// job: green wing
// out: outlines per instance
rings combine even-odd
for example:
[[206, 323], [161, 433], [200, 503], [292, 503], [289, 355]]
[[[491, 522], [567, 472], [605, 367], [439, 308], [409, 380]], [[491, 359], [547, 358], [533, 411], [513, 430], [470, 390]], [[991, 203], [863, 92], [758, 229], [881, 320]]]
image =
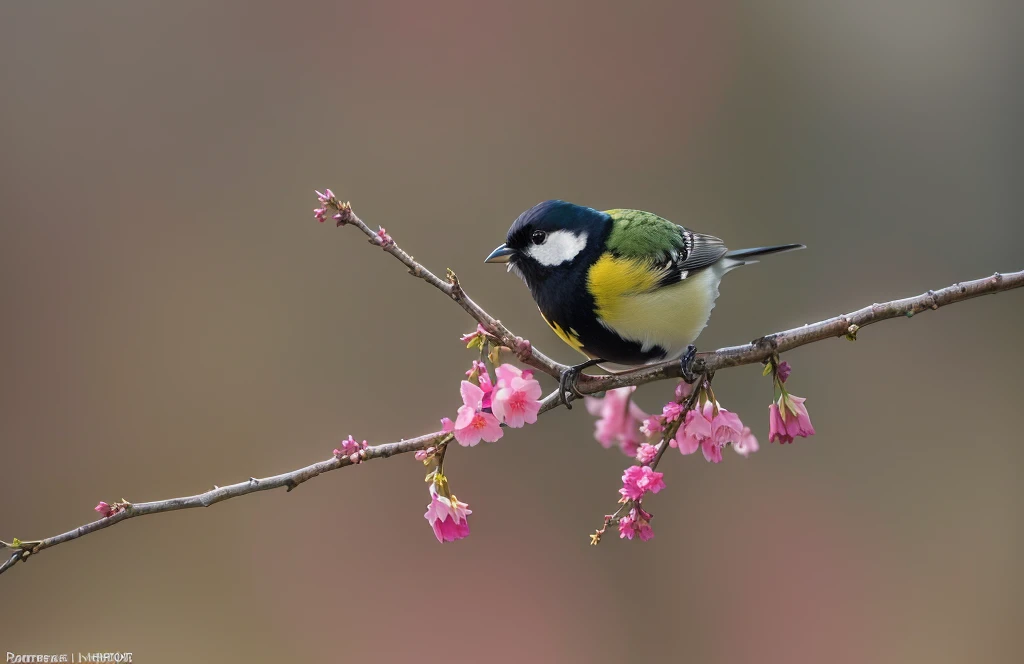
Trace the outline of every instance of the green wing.
[[673, 252], [684, 252], [686, 245], [683, 228], [655, 214], [639, 210], [622, 209], [606, 210], [613, 220], [612, 230], [608, 240], [608, 249], [619, 256], [635, 259], [645, 259], [658, 263], [666, 262]]
[[723, 242], [716, 237], [694, 232], [652, 213], [638, 210], [617, 209], [605, 211], [613, 218], [613, 226], [608, 242], [608, 249], [617, 256], [631, 260], [647, 262], [650, 269], [659, 272], [656, 288], [677, 283], [696, 272], [713, 265], [728, 252]]

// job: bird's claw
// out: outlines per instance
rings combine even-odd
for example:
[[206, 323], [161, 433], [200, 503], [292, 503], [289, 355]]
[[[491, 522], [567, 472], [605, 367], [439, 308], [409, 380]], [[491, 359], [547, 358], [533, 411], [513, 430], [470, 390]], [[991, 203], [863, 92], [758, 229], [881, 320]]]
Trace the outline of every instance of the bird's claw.
[[689, 384], [692, 384], [696, 381], [697, 377], [692, 370], [696, 355], [696, 345], [690, 344], [680, 360], [680, 367], [683, 380]]
[[577, 382], [582, 370], [598, 364], [605, 361], [602, 359], [593, 359], [580, 364], [569, 367], [561, 373], [559, 381], [559, 400], [564, 403], [567, 409], [572, 410], [571, 401], [575, 398], [579, 398], [585, 396], [577, 389]]

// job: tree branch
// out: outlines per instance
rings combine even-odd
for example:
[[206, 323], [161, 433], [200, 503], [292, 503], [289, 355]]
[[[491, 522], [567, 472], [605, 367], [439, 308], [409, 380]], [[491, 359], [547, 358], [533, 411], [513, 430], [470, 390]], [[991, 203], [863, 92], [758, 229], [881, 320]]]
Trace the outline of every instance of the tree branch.
[[[1024, 286], [1024, 270], [961, 283], [917, 296], [869, 306], [850, 313], [805, 326], [764, 336], [746, 344], [698, 354], [693, 367], [694, 372], [706, 375], [725, 368], [766, 361], [774, 355], [811, 343], [835, 337], [855, 339], [860, 328], [883, 320], [914, 315], [975, 297], [1004, 291]], [[290, 472], [259, 479], [254, 478], [191, 496], [142, 503], [116, 502], [114, 514], [44, 540], [0, 542], [14, 552], [0, 567], [0, 573], [43, 550], [109, 527], [134, 517], [193, 508], [208, 507], [222, 501], [263, 491], [285, 487], [288, 491], [321, 474], [367, 461], [425, 449], [441, 441], [449, 434], [439, 431], [410, 439], [364, 448], [355, 462], [348, 456], [334, 457]], [[341, 203], [328, 191], [321, 199], [325, 206], [337, 210], [335, 217], [339, 225], [353, 225], [368, 236], [369, 240], [403, 263], [412, 275], [429, 283], [458, 304], [499, 344], [513, 351], [522, 362], [557, 378], [568, 367], [551, 359], [514, 334], [472, 300], [450, 270], [447, 281], [442, 280], [399, 247], [382, 228], [375, 232], [356, 216], [348, 203]], [[672, 361], [611, 376], [582, 376], [578, 386], [581, 393], [590, 394], [624, 386], [633, 386], [681, 376], [679, 363]], [[556, 390], [542, 399], [540, 413], [546, 412], [563, 403]]]

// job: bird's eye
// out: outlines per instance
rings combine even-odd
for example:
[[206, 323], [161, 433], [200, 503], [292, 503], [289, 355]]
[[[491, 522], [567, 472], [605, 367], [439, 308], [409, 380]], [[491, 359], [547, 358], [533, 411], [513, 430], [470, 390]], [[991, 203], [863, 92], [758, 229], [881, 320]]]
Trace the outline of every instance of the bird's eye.
[[533, 232], [531, 236], [531, 240], [533, 244], [538, 245], [543, 244], [546, 239], [546, 232], [538, 230]]

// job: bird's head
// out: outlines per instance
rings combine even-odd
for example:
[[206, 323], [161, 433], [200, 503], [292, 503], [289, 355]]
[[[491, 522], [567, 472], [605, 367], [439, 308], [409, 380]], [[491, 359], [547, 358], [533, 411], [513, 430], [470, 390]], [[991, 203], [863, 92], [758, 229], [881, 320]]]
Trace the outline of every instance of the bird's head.
[[484, 261], [491, 263], [507, 263], [509, 271], [516, 271], [531, 288], [550, 277], [571, 271], [600, 250], [610, 229], [611, 217], [603, 212], [559, 200], [550, 200], [538, 204], [522, 213], [510, 227], [505, 243], [496, 248]]

